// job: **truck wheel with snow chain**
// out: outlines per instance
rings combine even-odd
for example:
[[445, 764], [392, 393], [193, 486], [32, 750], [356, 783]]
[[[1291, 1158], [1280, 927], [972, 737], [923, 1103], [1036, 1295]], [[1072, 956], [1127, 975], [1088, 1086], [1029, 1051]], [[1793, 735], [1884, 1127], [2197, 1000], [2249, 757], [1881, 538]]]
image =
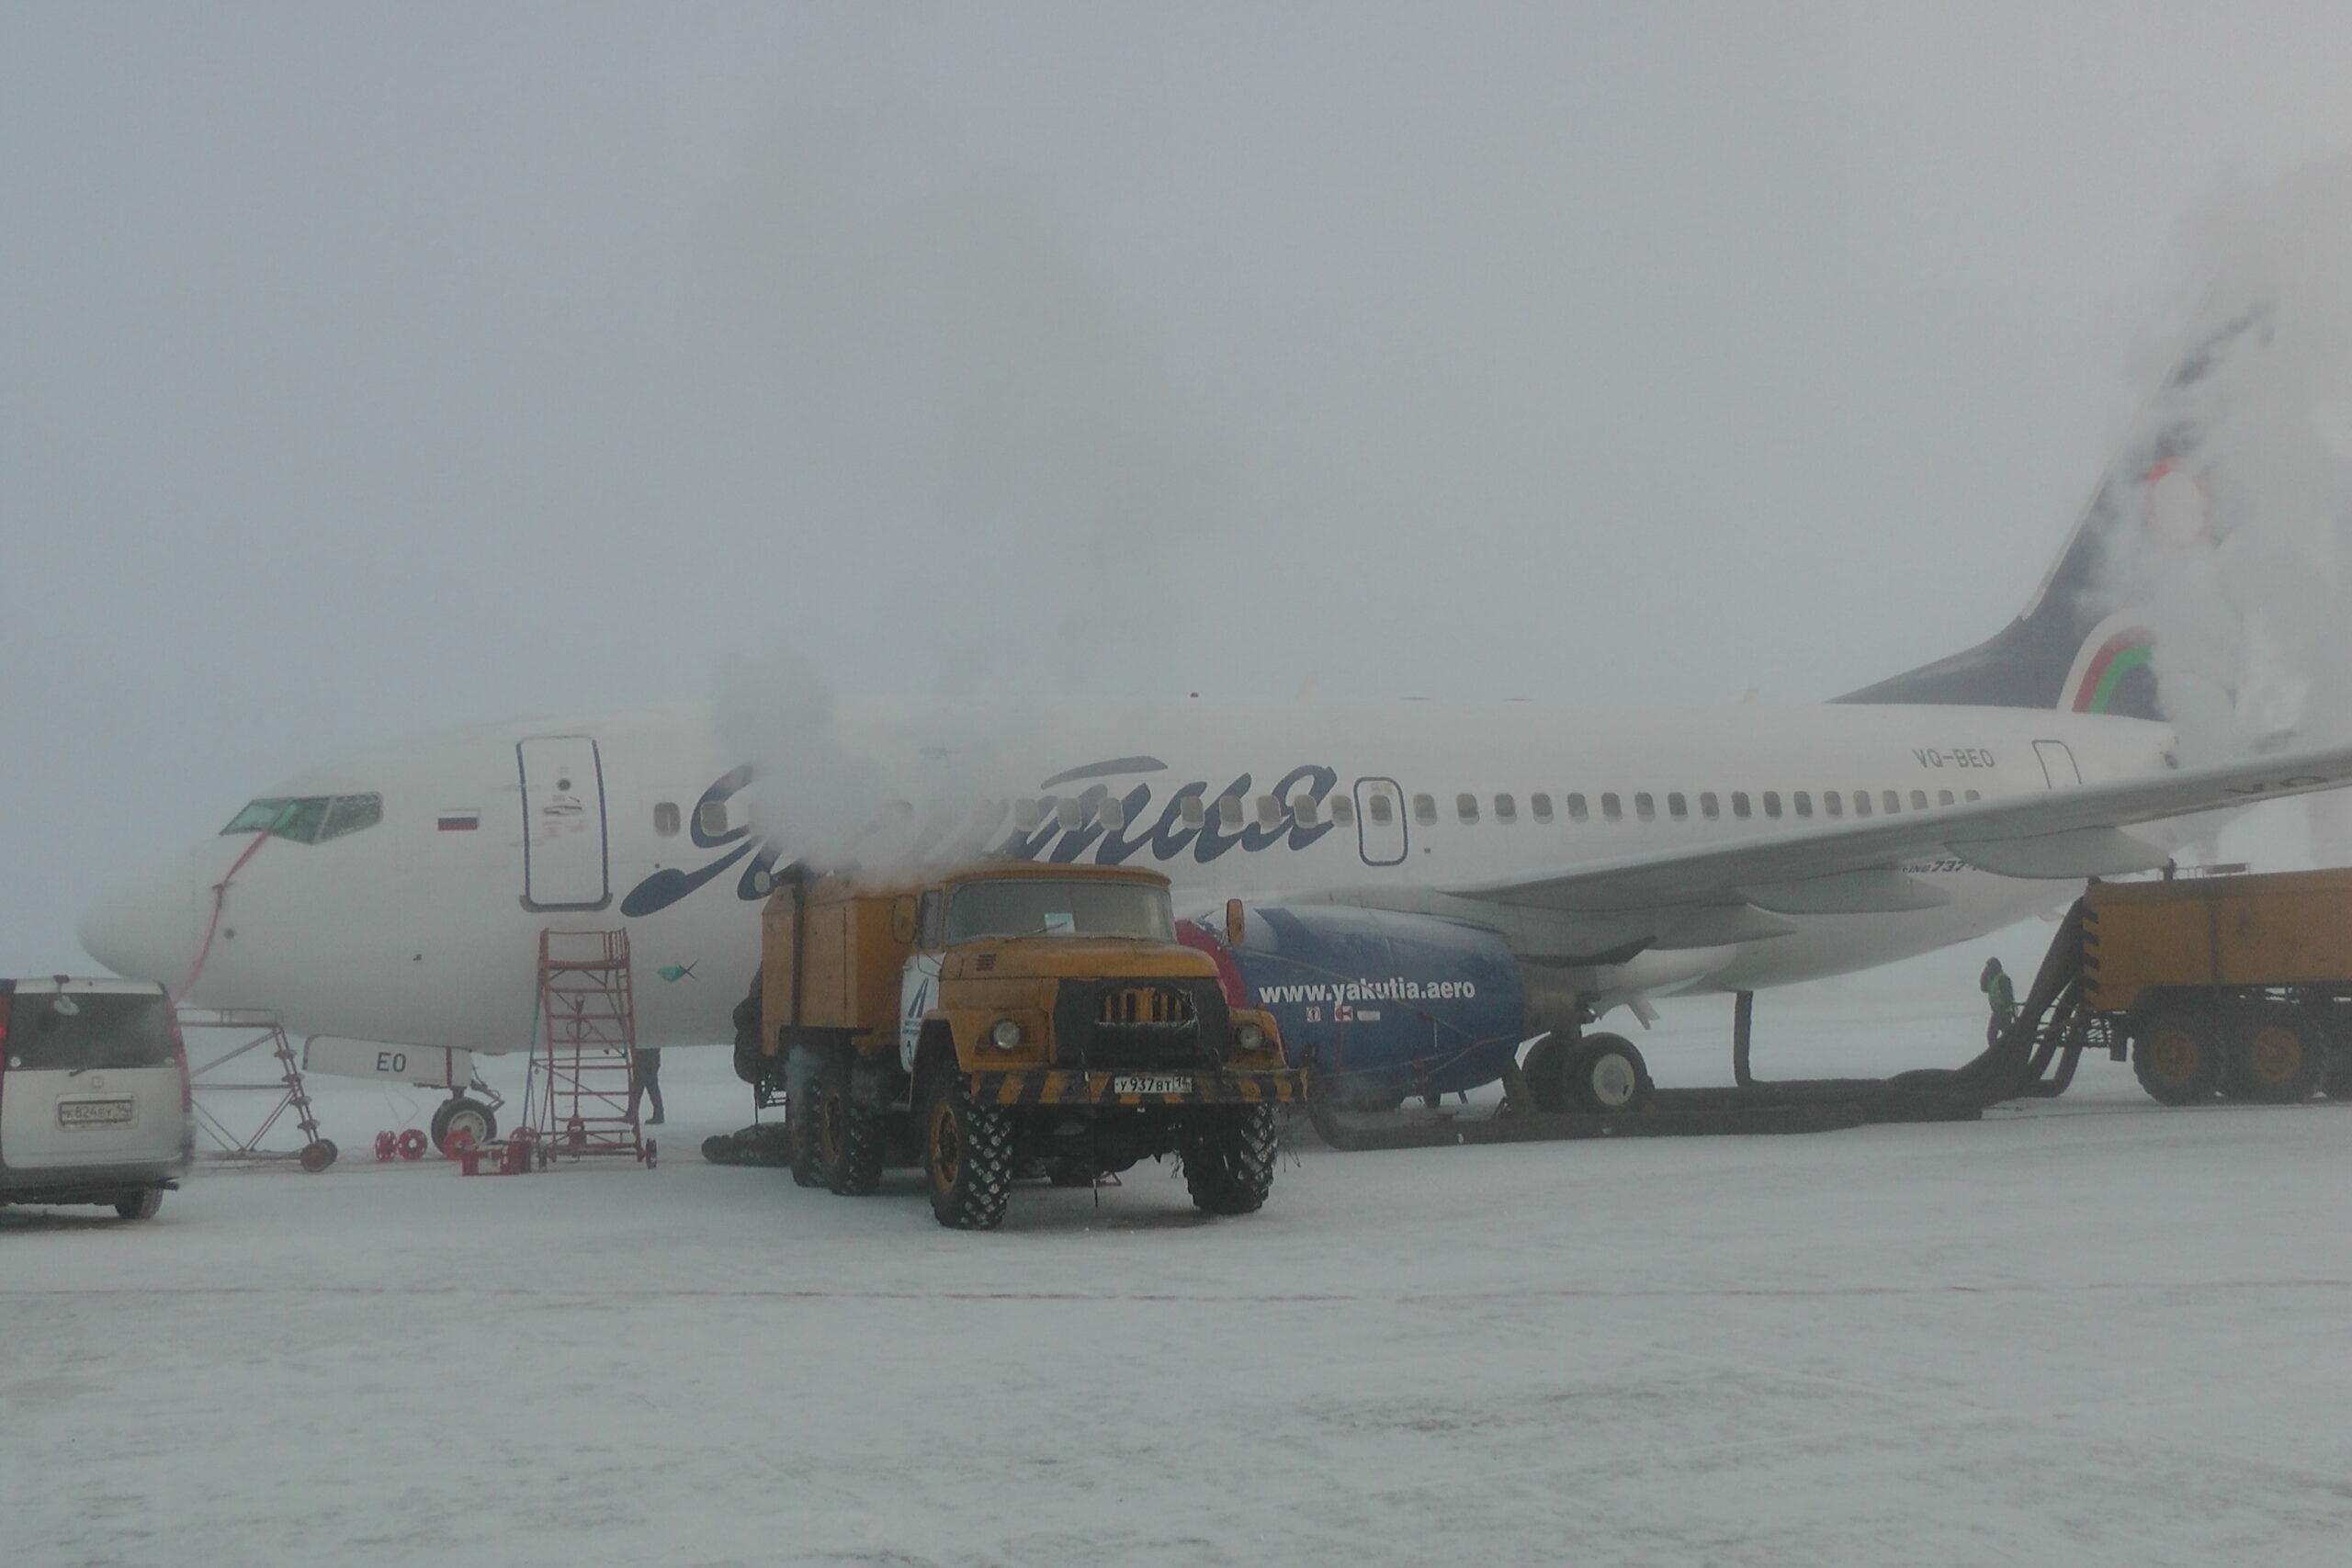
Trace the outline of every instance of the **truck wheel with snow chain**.
[[1012, 1117], [1002, 1108], [975, 1100], [961, 1074], [943, 1073], [935, 1077], [924, 1120], [924, 1162], [932, 1206], [940, 1224], [950, 1228], [980, 1230], [996, 1228], [1002, 1220], [1010, 1191], [1013, 1161]]
[[1195, 1206], [1207, 1214], [1231, 1215], [1253, 1213], [1263, 1206], [1272, 1188], [1279, 1139], [1279, 1125], [1275, 1106], [1261, 1104], [1195, 1114], [1195, 1120], [1186, 1129], [1180, 1154], [1187, 1187]]

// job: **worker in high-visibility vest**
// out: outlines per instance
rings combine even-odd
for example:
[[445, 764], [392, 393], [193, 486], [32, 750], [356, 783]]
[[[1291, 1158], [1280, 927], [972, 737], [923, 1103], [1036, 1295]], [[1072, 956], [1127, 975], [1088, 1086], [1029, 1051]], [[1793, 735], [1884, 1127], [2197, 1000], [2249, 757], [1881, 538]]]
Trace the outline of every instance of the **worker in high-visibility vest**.
[[1980, 976], [1980, 988], [1985, 994], [1990, 1010], [1987, 1031], [1988, 1045], [1997, 1044], [2001, 1036], [2017, 1015], [2018, 1008], [2013, 983], [1997, 958], [1989, 958]]

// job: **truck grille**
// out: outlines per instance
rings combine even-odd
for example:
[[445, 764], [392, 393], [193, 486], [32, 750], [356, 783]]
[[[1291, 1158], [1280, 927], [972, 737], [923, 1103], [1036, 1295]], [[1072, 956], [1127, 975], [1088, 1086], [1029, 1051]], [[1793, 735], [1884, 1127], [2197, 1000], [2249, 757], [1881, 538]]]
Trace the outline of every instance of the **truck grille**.
[[1192, 998], [1182, 990], [1156, 986], [1126, 987], [1103, 993], [1096, 1015], [1097, 1025], [1179, 1024], [1193, 1022], [1196, 1016]]
[[1114, 978], [1062, 982], [1055, 1012], [1056, 1064], [1071, 1067], [1102, 1068], [1213, 1066], [1221, 1060], [1228, 1030], [1227, 1010], [1216, 980], [1207, 977], [1157, 980]]

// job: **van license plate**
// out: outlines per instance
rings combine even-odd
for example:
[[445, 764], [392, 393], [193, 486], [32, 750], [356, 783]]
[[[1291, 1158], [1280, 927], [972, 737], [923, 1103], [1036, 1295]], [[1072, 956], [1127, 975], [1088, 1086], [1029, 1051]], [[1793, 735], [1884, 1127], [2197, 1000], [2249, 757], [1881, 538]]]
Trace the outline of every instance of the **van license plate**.
[[1148, 1075], [1114, 1075], [1112, 1084], [1113, 1092], [1118, 1094], [1190, 1094], [1194, 1089], [1193, 1077], [1186, 1074]]
[[57, 1103], [58, 1124], [68, 1127], [130, 1122], [133, 1120], [134, 1100], [126, 1099], [66, 1100]]

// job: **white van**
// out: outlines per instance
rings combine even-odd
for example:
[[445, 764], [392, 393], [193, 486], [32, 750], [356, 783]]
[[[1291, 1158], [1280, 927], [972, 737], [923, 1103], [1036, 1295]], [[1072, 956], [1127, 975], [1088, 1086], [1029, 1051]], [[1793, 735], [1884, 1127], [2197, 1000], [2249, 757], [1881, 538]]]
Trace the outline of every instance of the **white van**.
[[163, 988], [152, 983], [113, 979], [0, 979], [0, 1203], [110, 1204], [126, 1219], [150, 1219], [192, 1161], [196, 1129], [187, 1066], [174, 1010]]

